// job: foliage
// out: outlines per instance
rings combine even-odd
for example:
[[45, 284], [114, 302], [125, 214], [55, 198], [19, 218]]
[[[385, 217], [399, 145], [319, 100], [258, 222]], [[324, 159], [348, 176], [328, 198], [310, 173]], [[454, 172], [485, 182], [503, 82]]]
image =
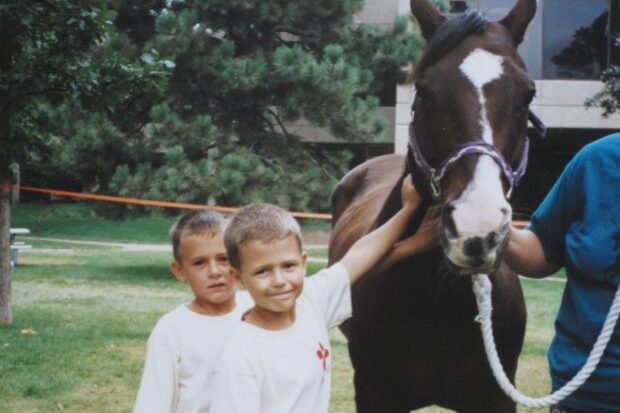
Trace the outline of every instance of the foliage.
[[604, 110], [604, 116], [607, 117], [617, 112], [620, 112], [620, 66], [611, 66], [603, 72], [600, 79], [604, 82], [604, 89], [586, 102], [587, 106], [601, 106]]
[[[0, 4], [0, 32], [2, 32], [3, 46], [0, 58], [0, 108], [4, 116], [9, 119], [8, 128], [1, 131], [3, 141], [3, 153], [5, 158], [10, 157], [11, 162], [19, 159], [28, 153], [30, 147], [41, 136], [22, 133], [25, 127], [33, 118], [32, 114], [37, 113], [36, 104], [43, 99], [54, 101], [66, 94], [78, 94], [91, 89], [96, 81], [93, 76], [88, 50], [95, 42], [101, 38], [107, 16], [101, 0], [80, 0], [74, 1], [58, 0], [42, 1], [26, 0], [18, 2], [3, 0]], [[17, 120], [19, 125], [11, 126]]]
[[[376, 111], [381, 100], [389, 99], [395, 84], [403, 79], [403, 68], [417, 57], [421, 41], [408, 30], [408, 18], [399, 18], [389, 30], [353, 24], [352, 15], [362, 7], [362, 0], [308, 2], [275, 0], [253, 3], [240, 0], [176, 1], [110, 1], [115, 13], [105, 39], [93, 51], [98, 86], [81, 95], [80, 100], [68, 100], [55, 107], [36, 107], [50, 116], [44, 123], [34, 124], [48, 143], [29, 152], [28, 175], [64, 180], [63, 187], [149, 198], [230, 205], [259, 201], [274, 202], [288, 208], [326, 210], [329, 203], [329, 190], [350, 165], [351, 154], [341, 151], [327, 151], [302, 140], [294, 124], [307, 121], [347, 142], [370, 142], [385, 131], [386, 122]], [[107, 212], [114, 216], [144, 209], [108, 207]]]
[[37, 115], [41, 113], [37, 105], [45, 102], [56, 103], [64, 96], [88, 93], [96, 82], [92, 71], [90, 50], [102, 37], [108, 16], [103, 0], [49, 0], [45, 1], [27, 0], [20, 1], [0, 0], [0, 37], [3, 43], [0, 49], [0, 323], [12, 323], [11, 295], [11, 273], [9, 254], [10, 204], [8, 187], [12, 183], [15, 163], [27, 158], [33, 149], [40, 149], [46, 146], [47, 135], [41, 132], [28, 133], [29, 126], [37, 122]]

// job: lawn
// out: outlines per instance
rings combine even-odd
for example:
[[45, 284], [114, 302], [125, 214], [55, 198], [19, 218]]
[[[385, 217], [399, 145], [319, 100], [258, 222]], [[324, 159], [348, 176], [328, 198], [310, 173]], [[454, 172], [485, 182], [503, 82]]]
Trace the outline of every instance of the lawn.
[[[0, 412], [125, 412], [131, 409], [140, 377], [147, 337], [156, 320], [164, 313], [190, 298], [187, 287], [173, 280], [168, 271], [169, 252], [131, 252], [108, 246], [100, 248], [91, 244], [29, 239], [35, 246], [33, 251], [20, 255], [20, 266], [14, 270], [14, 324], [0, 327]], [[111, 242], [128, 241], [147, 243], [166, 243], [166, 233], [174, 217], [143, 218], [116, 222], [92, 217], [85, 207], [75, 206], [66, 209], [39, 205], [19, 205], [15, 210], [13, 225], [33, 228], [33, 234], [48, 238], [88, 239]], [[523, 280], [523, 285], [528, 305], [529, 316], [525, 347], [521, 358], [517, 382], [518, 387], [527, 394], [544, 395], [549, 387], [545, 352], [552, 333], [553, 320], [563, 286], [563, 282]], [[345, 339], [337, 330], [331, 334], [334, 355], [332, 413], [354, 413], [352, 375]], [[325, 257], [325, 250], [310, 250], [311, 257]], [[310, 274], [316, 271], [324, 264], [312, 262], [309, 269]], [[421, 412], [432, 413], [446, 411], [429, 407]], [[40, 216], [40, 228], [35, 227]]]

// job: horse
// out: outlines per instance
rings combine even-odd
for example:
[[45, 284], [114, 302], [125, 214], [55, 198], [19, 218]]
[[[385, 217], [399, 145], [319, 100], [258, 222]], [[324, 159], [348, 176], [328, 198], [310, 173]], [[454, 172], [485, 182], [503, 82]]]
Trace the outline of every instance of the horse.
[[422, 205], [405, 230], [406, 237], [415, 231], [427, 209], [432, 205], [441, 210], [438, 228], [440, 245], [430, 251], [406, 258], [381, 273], [365, 277], [352, 286], [353, 317], [340, 327], [347, 338], [354, 374], [355, 398], [358, 413], [403, 413], [431, 405], [436, 405], [462, 413], [493, 413], [516, 412], [516, 406], [501, 390], [493, 377], [484, 352], [479, 326], [475, 320], [477, 312], [469, 274], [491, 273], [494, 335], [500, 359], [508, 376], [513, 383], [525, 333], [526, 311], [519, 278], [501, 259], [511, 225], [512, 211], [509, 201], [510, 194], [525, 170], [528, 152], [528, 119], [539, 129], [544, 127], [528, 108], [535, 94], [535, 85], [516, 49], [536, 11], [536, 0], [518, 0], [502, 20], [490, 22], [474, 11], [449, 19], [428, 0], [411, 0], [411, 11], [428, 43], [412, 74], [416, 89], [407, 155], [387, 155], [371, 159], [349, 171], [332, 190], [332, 229], [329, 245], [329, 264], [338, 261], [356, 240], [390, 218], [401, 207], [400, 188], [403, 178], [410, 174], [422, 198]]

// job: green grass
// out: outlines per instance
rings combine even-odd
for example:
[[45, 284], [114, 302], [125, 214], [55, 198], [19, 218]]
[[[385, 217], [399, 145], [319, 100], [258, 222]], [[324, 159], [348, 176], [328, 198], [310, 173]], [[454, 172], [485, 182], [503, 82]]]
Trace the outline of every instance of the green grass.
[[[113, 248], [34, 239], [27, 241], [35, 246], [35, 251], [22, 253], [13, 275], [14, 324], [0, 327], [0, 412], [126, 412], [131, 410], [140, 378], [148, 334], [159, 317], [191, 297], [188, 288], [171, 277], [168, 270], [170, 254], [165, 252], [128, 252]], [[15, 210], [13, 225], [33, 228], [39, 216], [46, 223], [36, 235], [62, 238], [153, 243], [165, 243], [169, 225], [175, 220], [161, 217], [136, 219], [115, 222], [93, 217], [83, 206], [70, 206], [66, 209], [38, 205], [20, 205]], [[518, 388], [528, 395], [541, 396], [549, 389], [546, 356], [546, 349], [553, 333], [553, 320], [559, 304], [563, 283], [531, 280], [522, 281], [528, 309], [528, 327], [517, 379]], [[332, 331], [331, 338], [334, 357], [331, 413], [354, 413], [352, 370], [344, 337], [337, 331]], [[425, 413], [439, 413], [447, 410], [432, 407], [420, 410]], [[325, 250], [310, 250], [311, 257], [325, 257]], [[315, 273], [323, 264], [310, 262], [309, 273]], [[37, 335], [21, 334], [31, 328]]]
[[[191, 300], [187, 287], [173, 280], [167, 269], [170, 254], [125, 252], [110, 250], [83, 250], [76, 254], [34, 253], [24, 255], [14, 273], [13, 291], [14, 297], [14, 321], [12, 325], [0, 327], [0, 412], [45, 412], [61, 410], [77, 412], [124, 412], [130, 410], [140, 378], [146, 340], [153, 325], [161, 315], [183, 302]], [[311, 263], [308, 270], [315, 273], [321, 266]], [[37, 335], [21, 334], [26, 329], [32, 329]]]
[[15, 205], [12, 212], [12, 227], [25, 227], [30, 229], [33, 236], [79, 239], [86, 240], [101, 240], [134, 242], [168, 243], [168, 231], [179, 215], [167, 217], [161, 216], [130, 218], [126, 220], [115, 220], [105, 219], [95, 214], [91, 206], [86, 203], [28, 203]]

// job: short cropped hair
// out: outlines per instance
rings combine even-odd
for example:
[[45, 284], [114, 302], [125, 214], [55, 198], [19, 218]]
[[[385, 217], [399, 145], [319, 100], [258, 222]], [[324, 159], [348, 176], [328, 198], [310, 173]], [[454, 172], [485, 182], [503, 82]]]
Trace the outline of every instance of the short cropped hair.
[[223, 215], [215, 211], [205, 209], [203, 210], [195, 210], [184, 215], [174, 224], [170, 230], [170, 236], [175, 260], [181, 261], [180, 246], [182, 238], [187, 235], [202, 234], [209, 234], [214, 235], [225, 230], [229, 220]]
[[297, 242], [301, 251], [302, 246], [301, 235], [301, 230], [299, 224], [289, 212], [277, 206], [271, 204], [255, 203], [245, 207], [232, 219], [225, 232], [224, 237], [224, 241], [227, 252], [230, 265], [236, 269], [240, 269], [240, 249], [243, 243], [256, 240], [265, 242], [269, 242], [281, 240], [289, 236], [293, 236]]

